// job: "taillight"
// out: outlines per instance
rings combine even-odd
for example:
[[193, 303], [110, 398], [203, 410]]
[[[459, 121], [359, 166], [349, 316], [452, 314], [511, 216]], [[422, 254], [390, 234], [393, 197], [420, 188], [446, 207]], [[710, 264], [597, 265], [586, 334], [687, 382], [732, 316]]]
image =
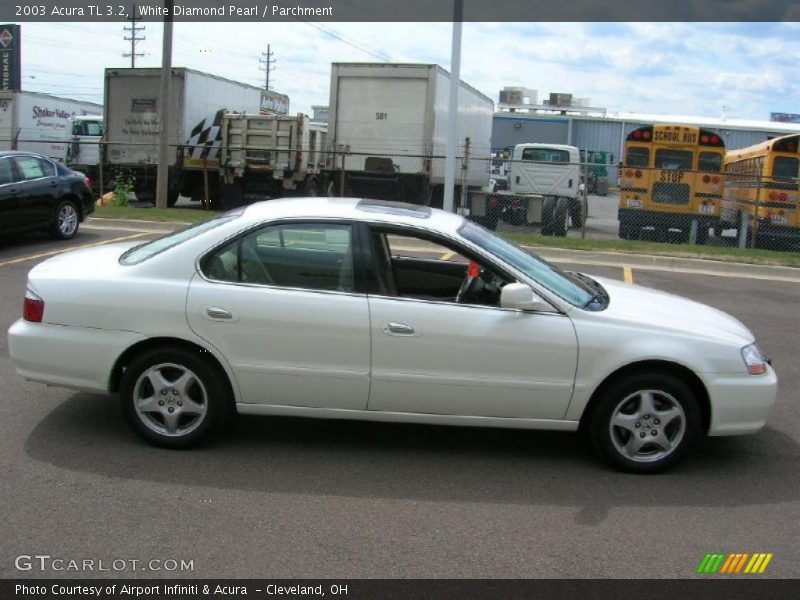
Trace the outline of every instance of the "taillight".
[[768, 193], [768, 199], [771, 201], [775, 201], [778, 199], [778, 195], [776, 192], [772, 191]]
[[28, 321], [37, 323], [41, 323], [43, 319], [45, 304], [43, 299], [29, 289], [26, 289], [23, 308], [23, 318]]
[[720, 176], [716, 176], [716, 175], [712, 177], [712, 181], [714, 184], [718, 184], [722, 181], [721, 180]]
[[87, 176], [84, 180], [86, 185], [91, 188], [93, 183], [92, 180], [88, 177]]
[[784, 192], [781, 192], [778, 196], [778, 200], [784, 202], [788, 201], [788, 194]]
[[633, 175], [633, 171], [630, 169], [629, 169], [625, 171], [625, 176], [629, 178], [631, 178]]
[[635, 176], [637, 179], [641, 178], [643, 174], [641, 170], [636, 170], [635, 175]]
[[708, 175], [704, 175], [702, 179], [704, 183], [708, 184], [711, 180], [710, 176]]
[[651, 132], [647, 130], [645, 130], [642, 135], [643, 139], [648, 140], [649, 140], [651, 136]]

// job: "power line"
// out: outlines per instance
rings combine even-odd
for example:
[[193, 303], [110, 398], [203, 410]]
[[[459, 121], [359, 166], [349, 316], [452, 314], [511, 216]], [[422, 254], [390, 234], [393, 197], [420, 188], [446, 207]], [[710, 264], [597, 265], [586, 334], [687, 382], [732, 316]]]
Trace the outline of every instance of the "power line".
[[258, 60], [260, 64], [259, 69], [265, 72], [265, 90], [269, 91], [270, 87], [270, 72], [275, 69], [274, 64], [276, 62], [271, 51], [271, 46], [268, 44], [266, 53], [262, 51], [262, 58]]
[[131, 26], [122, 28], [131, 33], [130, 37], [124, 37], [124, 40], [131, 42], [131, 51], [128, 53], [123, 53], [122, 56], [131, 58], [131, 68], [135, 68], [135, 61], [136, 57], [143, 57], [145, 53], [138, 53], [135, 51], [136, 43], [147, 39], [144, 37], [137, 37], [137, 31], [143, 31], [147, 28], [143, 26], [139, 27], [136, 26], [136, 22], [142, 20], [141, 17], [137, 18], [136, 11], [137, 6], [133, 3], [131, 14], [126, 20], [131, 21]]

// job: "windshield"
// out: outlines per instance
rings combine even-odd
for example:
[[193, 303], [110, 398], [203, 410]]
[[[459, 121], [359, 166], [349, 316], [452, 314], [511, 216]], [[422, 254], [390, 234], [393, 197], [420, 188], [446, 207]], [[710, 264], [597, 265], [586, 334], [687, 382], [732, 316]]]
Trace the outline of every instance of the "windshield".
[[236, 218], [243, 213], [243, 209], [236, 209], [211, 220], [200, 223], [179, 231], [134, 247], [122, 254], [119, 263], [125, 265], [131, 265], [140, 263], [164, 251], [215, 228]]
[[504, 238], [498, 236], [471, 221], [466, 221], [459, 229], [460, 235], [505, 262], [574, 306], [584, 307], [592, 301], [593, 295], [586, 283], [577, 278], [573, 277], [516, 244]]

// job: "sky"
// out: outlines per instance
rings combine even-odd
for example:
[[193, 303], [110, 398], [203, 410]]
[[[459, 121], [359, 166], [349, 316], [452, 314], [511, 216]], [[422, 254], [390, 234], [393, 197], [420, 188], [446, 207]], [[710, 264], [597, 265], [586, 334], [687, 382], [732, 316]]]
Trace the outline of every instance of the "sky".
[[[797, 76], [797, 58], [800, 54], [800, 23], [464, 23], [461, 78], [497, 102], [499, 90], [508, 85], [538, 90], [540, 101], [551, 92], [570, 93], [608, 111], [768, 120], [770, 112], [800, 113], [800, 80]], [[290, 95], [291, 112], [310, 112], [312, 105], [328, 105], [330, 62], [433, 62], [450, 69], [451, 23], [343, 23], [323, 24], [299, 21], [295, 23], [175, 23], [172, 65], [188, 67], [263, 87], [264, 75], [257, 62], [270, 43], [277, 67], [271, 75], [271, 89]], [[103, 68], [130, 66], [129, 43], [124, 41], [123, 23], [22, 23], [23, 88], [102, 103]], [[136, 49], [146, 55], [137, 59], [137, 66], [159, 66], [161, 61], [161, 23], [147, 23]]]

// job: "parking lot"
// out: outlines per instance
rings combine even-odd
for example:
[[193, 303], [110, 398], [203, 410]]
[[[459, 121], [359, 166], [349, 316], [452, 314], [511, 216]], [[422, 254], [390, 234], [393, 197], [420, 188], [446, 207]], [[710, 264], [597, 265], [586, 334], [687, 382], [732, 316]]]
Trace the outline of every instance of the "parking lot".
[[[20, 554], [45, 554], [66, 559], [192, 561], [193, 569], [180, 572], [121, 570], [125, 576], [247, 577], [407, 577], [418, 578], [551, 577], [690, 578], [707, 552], [774, 552], [764, 577], [800, 577], [796, 556], [800, 548], [800, 436], [798, 347], [800, 284], [663, 271], [561, 264], [567, 268], [641, 284], [691, 297], [733, 314], [753, 330], [780, 377], [779, 399], [766, 430], [750, 437], [705, 439], [686, 461], [666, 475], [638, 476], [615, 472], [599, 461], [577, 435], [561, 433], [252, 417], [236, 419], [214, 445], [191, 451], [163, 451], [140, 442], [124, 423], [118, 405], [109, 398], [29, 383], [16, 376], [9, 360], [5, 335], [0, 336], [0, 497], [1, 577], [88, 576], [92, 573], [17, 571], [13, 559]], [[22, 236], [0, 241], [0, 326], [3, 332], [20, 316], [26, 273], [35, 263], [70, 247], [148, 237], [143, 232], [84, 228], [73, 241], [56, 243], [43, 236]], [[463, 360], [480, 360], [481, 348], [474, 348]]]

